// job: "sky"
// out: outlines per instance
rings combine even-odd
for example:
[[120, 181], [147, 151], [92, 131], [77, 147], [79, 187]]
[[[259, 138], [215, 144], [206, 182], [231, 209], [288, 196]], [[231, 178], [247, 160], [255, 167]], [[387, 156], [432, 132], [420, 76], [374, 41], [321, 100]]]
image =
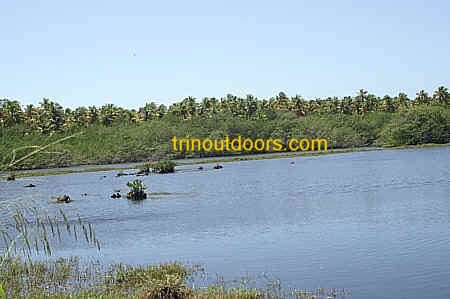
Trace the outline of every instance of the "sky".
[[224, 1], [113, 1], [28, 1], [16, 0], [12, 1], [0, 1], [0, 97], [18, 100], [24, 104], [38, 104], [45, 96], [67, 107], [98, 105], [110, 103], [129, 108], [136, 108], [150, 101], [168, 105], [189, 96], [200, 99], [204, 97], [222, 97], [229, 93], [241, 96], [252, 94], [260, 98], [268, 98], [282, 91], [292, 96], [298, 94], [306, 98], [353, 95], [361, 88], [380, 96], [405, 92], [412, 97], [422, 88], [431, 93], [441, 84], [450, 88], [450, 1], [384, 1], [301, 1], [228, 0]]

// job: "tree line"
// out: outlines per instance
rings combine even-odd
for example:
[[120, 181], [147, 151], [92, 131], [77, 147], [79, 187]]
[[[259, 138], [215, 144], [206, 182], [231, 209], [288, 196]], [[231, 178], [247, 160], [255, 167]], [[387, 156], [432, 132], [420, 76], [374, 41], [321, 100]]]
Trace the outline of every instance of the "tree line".
[[396, 96], [392, 97], [388, 95], [381, 97], [376, 96], [363, 89], [359, 90], [355, 96], [346, 96], [342, 98], [334, 97], [307, 100], [299, 95], [292, 97], [287, 96], [284, 92], [279, 92], [276, 96], [261, 100], [251, 95], [242, 98], [229, 94], [223, 98], [206, 97], [199, 102], [193, 97], [188, 97], [168, 107], [151, 102], [138, 109], [125, 109], [112, 104], [107, 104], [100, 107], [92, 106], [73, 109], [63, 107], [55, 102], [45, 98], [40, 102], [39, 106], [30, 105], [22, 106], [17, 100], [0, 99], [0, 127], [12, 127], [21, 125], [26, 133], [34, 133], [51, 134], [65, 129], [96, 124], [110, 126], [115, 123], [138, 123], [155, 120], [164, 119], [183, 121], [198, 119], [209, 119], [213, 120], [235, 118], [246, 120], [274, 120], [288, 114], [290, 118], [300, 118], [312, 115], [327, 115], [331, 114], [354, 115], [364, 115], [374, 112], [393, 113], [406, 110], [416, 106], [438, 106], [449, 107], [450, 101], [450, 93], [446, 87], [441, 86], [430, 96], [424, 89], [417, 93], [415, 98], [411, 99], [404, 93], [400, 93]]

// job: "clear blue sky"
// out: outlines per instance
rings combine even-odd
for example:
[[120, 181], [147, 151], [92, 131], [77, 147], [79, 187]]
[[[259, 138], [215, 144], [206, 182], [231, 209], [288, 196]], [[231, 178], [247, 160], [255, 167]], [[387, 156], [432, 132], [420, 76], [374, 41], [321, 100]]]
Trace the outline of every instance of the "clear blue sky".
[[450, 86], [450, 1], [261, 1], [228, 0], [224, 1], [29, 1], [0, 1], [0, 96], [36, 104], [44, 97], [48, 97], [65, 106], [115, 104], [127, 107], [138, 107], [150, 100], [168, 104], [186, 97], [223, 96], [228, 93], [244, 96], [250, 93], [262, 98], [283, 91], [290, 95], [301, 94], [304, 98], [353, 95], [360, 87], [378, 95], [393, 94], [403, 91], [412, 97], [420, 88], [431, 92], [441, 85]]

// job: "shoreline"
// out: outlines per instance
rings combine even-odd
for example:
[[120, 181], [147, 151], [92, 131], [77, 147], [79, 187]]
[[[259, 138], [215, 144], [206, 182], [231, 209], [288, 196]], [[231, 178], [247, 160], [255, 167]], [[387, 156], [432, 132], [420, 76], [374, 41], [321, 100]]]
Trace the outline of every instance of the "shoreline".
[[[320, 151], [296, 152], [279, 152], [255, 154], [243, 154], [224, 156], [211, 157], [189, 158], [173, 160], [179, 166], [184, 166], [215, 163], [225, 163], [247, 161], [292, 158], [303, 157], [320, 156], [334, 154], [341, 154], [359, 152], [367, 152], [391, 150], [402, 150], [426, 148], [445, 147], [449, 147], [450, 143], [444, 144], [433, 144], [407, 145], [392, 147], [366, 147], [324, 150]], [[5, 180], [10, 173], [14, 174], [16, 178], [36, 177], [67, 174], [80, 173], [100, 172], [105, 171], [126, 170], [135, 169], [146, 162], [142, 161], [140, 162], [128, 162], [117, 164], [112, 164], [100, 165], [96, 164], [76, 165], [58, 168], [46, 168], [23, 170], [4, 171], [0, 176], [0, 180]], [[120, 165], [133, 164], [134, 165], [119, 167], [113, 165]], [[86, 167], [85, 169], [72, 169]]]

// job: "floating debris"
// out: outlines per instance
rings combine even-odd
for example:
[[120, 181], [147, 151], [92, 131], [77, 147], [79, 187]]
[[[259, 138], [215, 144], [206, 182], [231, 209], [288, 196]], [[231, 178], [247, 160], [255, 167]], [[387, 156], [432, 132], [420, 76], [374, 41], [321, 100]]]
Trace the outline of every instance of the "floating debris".
[[14, 174], [10, 174], [6, 179], [8, 181], [15, 181], [16, 178]]
[[218, 164], [217, 164], [212, 168], [217, 169], [221, 169], [224, 167], [222, 165]]
[[199, 165], [198, 170], [203, 170], [204, 169], [203, 166], [200, 166]]
[[31, 183], [29, 184], [24, 186], [24, 187], [28, 188], [32, 188], [37, 186]]

